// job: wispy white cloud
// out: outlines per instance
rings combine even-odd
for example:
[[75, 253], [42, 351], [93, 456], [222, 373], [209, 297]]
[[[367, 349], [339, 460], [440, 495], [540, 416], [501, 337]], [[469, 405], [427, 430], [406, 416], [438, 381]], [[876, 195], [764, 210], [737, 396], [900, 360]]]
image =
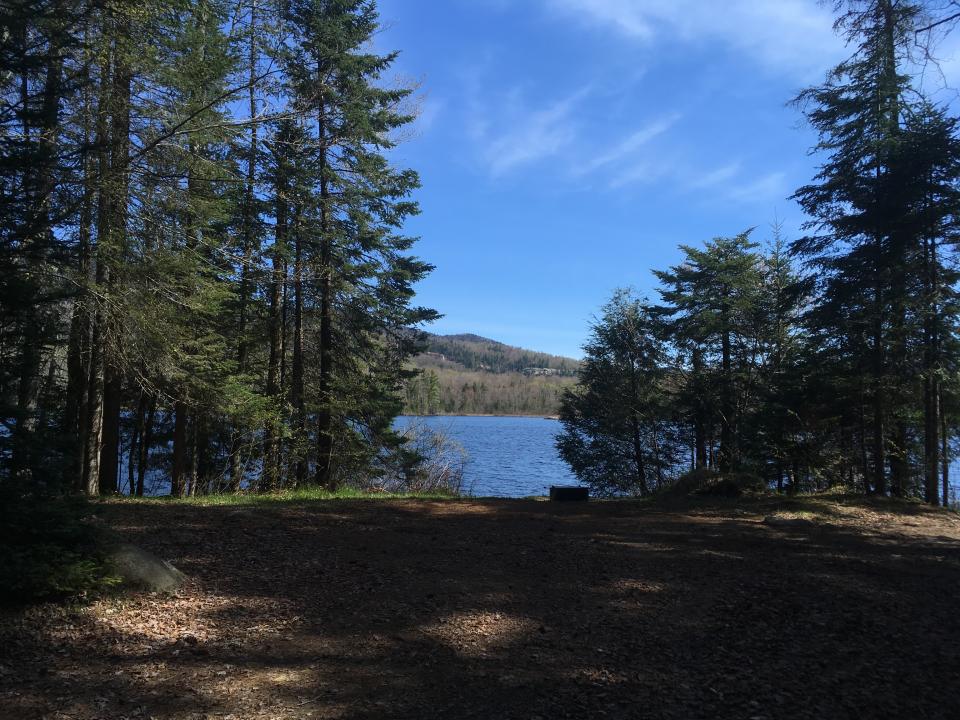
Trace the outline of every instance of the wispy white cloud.
[[592, 103], [604, 101], [604, 92], [592, 85], [582, 86], [561, 97], [539, 102], [532, 100], [528, 91], [518, 85], [503, 92], [484, 81], [489, 73], [487, 67], [478, 65], [465, 74], [466, 101], [465, 130], [472, 143], [474, 158], [491, 177], [498, 178], [523, 171], [543, 172], [546, 163], [555, 176], [597, 190], [629, 192], [631, 187], [656, 185], [679, 195], [685, 195], [713, 202], [748, 204], [782, 200], [787, 193], [785, 173], [769, 172], [756, 177], [739, 157], [722, 165], [710, 167], [699, 152], [680, 136], [678, 127], [685, 117], [681, 112], [668, 112], [650, 118], [631, 131], [605, 141], [585, 109]]
[[755, 180], [742, 182], [725, 187], [725, 193], [732, 201], [747, 203], [756, 203], [774, 200], [781, 200], [787, 195], [786, 178], [785, 173], [777, 171], [764, 175]]
[[763, 67], [808, 79], [820, 73], [840, 56], [844, 45], [833, 33], [830, 9], [810, 0], [725, 0], [718, 2], [699, 0], [541, 0], [553, 11], [566, 17], [583, 20], [600, 27], [612, 27], [623, 35], [651, 45], [668, 36], [674, 42], [720, 42], [747, 55]]
[[788, 193], [786, 173], [781, 171], [769, 172], [755, 179], [749, 175], [739, 160], [727, 164], [713, 170], [707, 170], [678, 157], [660, 157], [640, 161], [622, 168], [608, 180], [607, 187], [611, 190], [619, 190], [635, 185], [649, 186], [655, 183], [673, 188], [676, 193], [699, 197], [707, 202], [735, 203], [744, 205], [782, 201]]
[[481, 104], [476, 96], [470, 103], [472, 119], [469, 132], [479, 149], [479, 156], [492, 176], [500, 176], [523, 166], [532, 164], [558, 155], [577, 140], [576, 108], [590, 92], [590, 87], [583, 87], [568, 95], [538, 108], [529, 103], [520, 89], [515, 88], [501, 98], [491, 98], [492, 102]]
[[741, 168], [741, 164], [738, 160], [713, 170], [707, 172], [692, 180], [689, 184], [692, 189], [702, 189], [714, 187], [733, 180], [740, 172]]
[[616, 190], [632, 185], [650, 184], [666, 177], [671, 173], [669, 164], [648, 160], [639, 160], [621, 168], [607, 180], [607, 189]]
[[632, 156], [657, 137], [662, 135], [672, 128], [681, 118], [680, 113], [674, 113], [655, 120], [637, 130], [611, 148], [598, 154], [583, 165], [579, 172], [581, 173], [591, 172], [621, 161]]
[[572, 114], [573, 109], [580, 97], [579, 93], [553, 104], [542, 110], [526, 113], [501, 134], [494, 138], [485, 151], [493, 174], [498, 175], [516, 167], [556, 155], [574, 140], [576, 136]]

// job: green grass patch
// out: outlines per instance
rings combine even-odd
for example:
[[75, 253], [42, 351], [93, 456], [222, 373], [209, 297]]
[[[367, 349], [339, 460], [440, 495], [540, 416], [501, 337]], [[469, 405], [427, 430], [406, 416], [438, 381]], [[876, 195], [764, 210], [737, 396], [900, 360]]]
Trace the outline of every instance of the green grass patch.
[[172, 503], [199, 506], [242, 506], [251, 507], [323, 501], [357, 500], [370, 501], [401, 500], [454, 500], [460, 497], [453, 494], [440, 492], [414, 493], [399, 493], [370, 491], [349, 487], [344, 487], [334, 491], [318, 488], [309, 488], [273, 493], [228, 493], [180, 498], [166, 496], [142, 498], [119, 497], [116, 501], [135, 504], [157, 504]]

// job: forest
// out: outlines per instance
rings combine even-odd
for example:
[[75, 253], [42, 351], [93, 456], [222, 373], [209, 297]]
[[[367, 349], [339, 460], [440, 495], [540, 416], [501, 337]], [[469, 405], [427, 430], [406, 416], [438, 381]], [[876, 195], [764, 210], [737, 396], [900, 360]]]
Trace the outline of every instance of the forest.
[[439, 312], [416, 304], [413, 288], [433, 267], [416, 256], [403, 224], [418, 212], [416, 171], [391, 165], [390, 153], [418, 112], [416, 90], [387, 78], [397, 54], [375, 54], [370, 46], [380, 21], [373, 1], [182, 0], [175, 3], [69, 2], [13, 3], [3, 8], [2, 223], [0, 242], [0, 482], [9, 487], [143, 495], [149, 477], [164, 478], [172, 496], [364, 483], [367, 478], [409, 476], [418, 460], [392, 426], [398, 413], [552, 414], [562, 404], [561, 454], [580, 477], [603, 492], [647, 494], [696, 469], [746, 473], [784, 492], [844, 485], [868, 493], [923, 497], [928, 503], [949, 503], [949, 467], [958, 425], [957, 256], [960, 149], [952, 107], [926, 97], [919, 75], [933, 63], [930, 38], [949, 29], [956, 16], [906, 2], [839, 3], [836, 28], [846, 39], [851, 56], [794, 99], [798, 111], [818, 133], [819, 173], [792, 196], [808, 217], [803, 236], [787, 240], [776, 227], [684, 246], [682, 263], [656, 272], [658, 298], [615, 295], [593, 328], [583, 364], [467, 335], [438, 337], [421, 331]]
[[442, 368], [427, 368], [406, 383], [404, 414], [417, 415], [506, 415], [548, 417], [557, 416], [563, 391], [576, 384], [574, 378], [555, 376], [528, 376], [518, 372], [495, 373]]
[[418, 111], [414, 88], [395, 83], [388, 74], [396, 54], [376, 54], [370, 45], [380, 23], [374, 2], [181, 0], [157, 1], [4, 2], [0, 15], [3, 30], [0, 205], [0, 483], [96, 494], [144, 494], [145, 478], [160, 473], [174, 496], [244, 489], [274, 490], [309, 485], [335, 488], [344, 481], [388, 475], [413, 461], [391, 426], [402, 405], [407, 360], [421, 348], [418, 327], [438, 314], [413, 302], [413, 287], [432, 267], [411, 253], [415, 239], [403, 233], [404, 221], [416, 212], [417, 172], [392, 165], [387, 155]]
[[580, 478], [603, 494], [650, 494], [686, 474], [742, 476], [745, 483], [792, 493], [842, 487], [858, 493], [921, 498], [929, 504], [951, 504], [950, 465], [960, 419], [957, 272], [960, 213], [960, 140], [951, 106], [934, 104], [922, 91], [920, 73], [930, 64], [929, 33], [944, 24], [913, 2], [840, 3], [836, 28], [844, 35], [851, 53], [822, 83], [802, 91], [794, 102], [820, 137], [812, 152], [820, 162], [818, 174], [792, 195], [808, 216], [803, 236], [787, 243], [776, 224], [762, 247], [756, 229], [682, 248], [682, 262], [656, 272], [657, 296], [643, 299], [623, 290], [615, 294], [594, 324], [577, 388], [564, 394], [558, 449]]
[[559, 376], [572, 377], [576, 375], [579, 368], [579, 361], [570, 358], [532, 351], [512, 346], [473, 334], [449, 335], [437, 335], [429, 333], [426, 336], [426, 356], [455, 363], [468, 370], [479, 370], [497, 373], [512, 372], [523, 372], [532, 369], [547, 369]]
[[426, 351], [413, 358], [412, 366], [420, 372], [406, 381], [404, 413], [410, 415], [505, 415], [554, 416], [558, 413], [562, 391], [575, 383], [579, 360], [525, 350], [475, 335], [426, 335]]

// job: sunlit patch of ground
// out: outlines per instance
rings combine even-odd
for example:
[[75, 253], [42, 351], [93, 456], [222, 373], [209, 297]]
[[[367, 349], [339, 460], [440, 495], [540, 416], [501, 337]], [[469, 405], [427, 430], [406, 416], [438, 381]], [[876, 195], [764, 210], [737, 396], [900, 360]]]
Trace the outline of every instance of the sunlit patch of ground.
[[461, 612], [447, 615], [424, 627], [422, 632], [463, 655], [477, 657], [486, 657], [491, 651], [508, 649], [537, 630], [539, 623], [531, 619], [498, 612]]

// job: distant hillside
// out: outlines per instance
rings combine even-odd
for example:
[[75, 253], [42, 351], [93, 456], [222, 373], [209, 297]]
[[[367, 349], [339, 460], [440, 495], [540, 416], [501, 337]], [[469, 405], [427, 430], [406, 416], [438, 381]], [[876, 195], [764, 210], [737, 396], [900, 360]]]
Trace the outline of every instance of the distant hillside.
[[556, 374], [562, 376], [575, 376], [580, 364], [575, 359], [538, 352], [512, 346], [473, 334], [456, 334], [454, 335], [428, 335], [428, 357], [441, 361], [452, 362], [468, 370], [477, 370], [498, 373], [531, 371], [537, 369], [555, 371], [547, 374]]
[[407, 382], [405, 396], [405, 413], [417, 415], [436, 415], [477, 414], [549, 416], [557, 414], [562, 390], [575, 384], [579, 360], [519, 348], [473, 334], [428, 335], [427, 350], [413, 360], [413, 365], [424, 372]]

